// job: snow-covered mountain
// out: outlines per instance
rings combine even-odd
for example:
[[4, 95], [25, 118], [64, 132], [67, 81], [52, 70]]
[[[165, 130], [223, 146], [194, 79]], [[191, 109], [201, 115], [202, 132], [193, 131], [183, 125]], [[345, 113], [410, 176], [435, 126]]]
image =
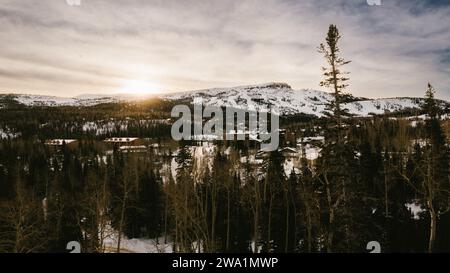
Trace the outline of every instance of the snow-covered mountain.
[[9, 100], [21, 104], [28, 106], [92, 106], [104, 103], [115, 103], [131, 101], [141, 99], [136, 96], [119, 94], [111, 96], [100, 95], [96, 94], [86, 94], [71, 98], [67, 97], [48, 96], [42, 95], [16, 94], [7, 94], [1, 95], [0, 93], [0, 101]]
[[[194, 98], [203, 98], [203, 105], [208, 105], [226, 107], [233, 107], [243, 109], [260, 109], [270, 107], [276, 107], [280, 111], [282, 115], [290, 115], [303, 113], [314, 115], [319, 117], [324, 115], [326, 104], [330, 102], [333, 98], [332, 93], [308, 89], [294, 90], [288, 84], [282, 83], [269, 83], [267, 84], [243, 86], [228, 88], [215, 88], [195, 91], [175, 93], [156, 96], [162, 99], [172, 101], [180, 101], [180, 103], [193, 103]], [[32, 106], [88, 106], [97, 105], [103, 103], [112, 103], [136, 101], [143, 98], [131, 95], [116, 95], [112, 96], [92, 95], [83, 95], [72, 98], [68, 98], [49, 96], [11, 94], [7, 95], [0, 95], [0, 100], [7, 98], [21, 104]], [[346, 95], [343, 107], [348, 109], [349, 113], [358, 116], [366, 116], [376, 114], [382, 114], [386, 112], [394, 112], [413, 108], [419, 108], [423, 100], [422, 98], [387, 98], [375, 99], [357, 98]], [[443, 106], [448, 108], [450, 102], [442, 101]]]
[[[218, 88], [210, 89], [166, 95], [163, 98], [171, 100], [181, 100], [191, 102], [197, 97], [202, 98], [204, 105], [223, 106], [247, 109], [246, 108], [258, 109], [265, 107], [275, 106], [284, 115], [289, 115], [303, 113], [318, 116], [323, 116], [326, 106], [333, 98], [332, 94], [327, 92], [308, 89], [294, 90], [287, 84], [283, 83], [270, 83], [261, 85], [242, 86], [231, 88]], [[374, 114], [382, 114], [387, 111], [394, 112], [411, 108], [419, 108], [423, 99], [419, 98], [395, 98], [371, 99], [347, 97], [343, 107], [348, 109], [349, 113], [358, 116], [366, 116]]]

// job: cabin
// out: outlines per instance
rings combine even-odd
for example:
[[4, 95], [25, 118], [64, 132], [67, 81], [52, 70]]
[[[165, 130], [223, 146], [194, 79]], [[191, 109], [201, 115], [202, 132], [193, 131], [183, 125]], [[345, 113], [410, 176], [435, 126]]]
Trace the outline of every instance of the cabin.
[[295, 148], [288, 147], [284, 147], [280, 149], [279, 148], [279, 152], [283, 155], [284, 158], [297, 158], [300, 156]]
[[[283, 157], [286, 162], [291, 162], [289, 163], [293, 166], [291, 167], [299, 168], [301, 164], [301, 159], [300, 154], [295, 148], [287, 147], [282, 147], [284, 148], [279, 148], [278, 151]], [[271, 151], [259, 150], [255, 155], [255, 160], [262, 161], [266, 160], [270, 157]]]
[[79, 144], [78, 140], [72, 139], [49, 139], [44, 142], [44, 146], [45, 145], [55, 150], [59, 150], [65, 145], [66, 148], [69, 149], [75, 149], [77, 148]]
[[143, 145], [137, 145], [133, 146], [121, 146], [119, 147], [119, 151], [126, 154], [129, 154], [134, 153], [132, 154], [141, 153], [147, 153], [148, 151], [148, 150], [147, 146]]
[[108, 138], [103, 141], [106, 144], [114, 146], [120, 146], [118, 147], [125, 146], [134, 146], [139, 145], [141, 144], [141, 140], [139, 138], [135, 137], [115, 137], [111, 138]]
[[301, 167], [301, 159], [300, 154], [295, 148], [289, 147], [284, 147], [278, 150], [279, 151], [288, 163], [289, 161], [291, 166], [292, 164], [292, 167], [299, 168]]
[[224, 138], [231, 143], [235, 143], [236, 147], [241, 147], [245, 146], [249, 148], [249, 149], [258, 150], [261, 148], [261, 144], [263, 141], [259, 138], [259, 134], [255, 132], [245, 131], [237, 130], [239, 131], [231, 130], [224, 134]]
[[305, 144], [303, 145], [309, 144], [313, 146], [319, 147], [325, 142], [325, 138], [322, 136], [315, 136], [313, 137], [306, 137], [297, 139], [297, 144], [300, 145]]

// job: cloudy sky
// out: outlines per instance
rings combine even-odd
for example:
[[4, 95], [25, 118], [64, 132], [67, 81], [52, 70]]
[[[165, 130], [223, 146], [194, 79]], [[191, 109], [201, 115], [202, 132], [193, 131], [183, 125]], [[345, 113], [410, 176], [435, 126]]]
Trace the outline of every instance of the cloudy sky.
[[438, 91], [438, 97], [450, 100], [450, 0], [381, 0], [382, 6], [369, 6], [365, 0], [92, 0], [81, 0], [80, 7], [66, 4], [77, 0], [0, 0], [0, 62], [0, 93], [26, 93], [67, 96], [91, 93], [166, 92], [273, 82], [285, 82], [297, 89], [306, 88], [320, 89], [322, 58], [316, 48], [324, 39], [329, 23], [337, 24], [342, 34], [341, 49], [344, 57], [353, 62], [346, 67], [351, 73], [351, 85], [348, 91], [360, 97], [423, 96], [428, 80], [432, 82]]

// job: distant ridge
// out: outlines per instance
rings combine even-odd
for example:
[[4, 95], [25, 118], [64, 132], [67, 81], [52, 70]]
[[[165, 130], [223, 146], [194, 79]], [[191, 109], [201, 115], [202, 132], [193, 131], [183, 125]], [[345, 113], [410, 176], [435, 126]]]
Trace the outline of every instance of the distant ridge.
[[[275, 107], [279, 109], [282, 115], [308, 114], [320, 117], [326, 114], [325, 106], [333, 99], [332, 93], [309, 89], [294, 90], [289, 84], [276, 82], [255, 85], [250, 85], [227, 88], [215, 88], [166, 94], [141, 97], [137, 95], [123, 94], [108, 95], [85, 94], [70, 98], [51, 96], [12, 94], [0, 95], [0, 101], [7, 99], [16, 103], [29, 106], [91, 106], [106, 103], [115, 103], [137, 101], [154, 97], [171, 101], [180, 101], [180, 103], [192, 103], [195, 97], [201, 97], [205, 105], [225, 107], [233, 107], [243, 109], [251, 108], [256, 109], [271, 107]], [[343, 107], [348, 110], [350, 114], [357, 116], [366, 116], [383, 114], [386, 112], [396, 112], [409, 109], [418, 109], [423, 101], [423, 98], [406, 97], [371, 99], [354, 97], [350, 95], [345, 95], [344, 100]], [[450, 104], [446, 101], [440, 101], [447, 110]]]

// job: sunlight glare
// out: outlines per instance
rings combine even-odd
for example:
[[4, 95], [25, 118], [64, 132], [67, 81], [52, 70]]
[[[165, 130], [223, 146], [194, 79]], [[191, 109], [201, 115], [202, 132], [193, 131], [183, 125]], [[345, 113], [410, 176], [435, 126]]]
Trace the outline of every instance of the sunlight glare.
[[121, 89], [121, 92], [132, 95], [149, 95], [158, 93], [160, 87], [156, 84], [145, 80], [130, 80], [125, 83]]

